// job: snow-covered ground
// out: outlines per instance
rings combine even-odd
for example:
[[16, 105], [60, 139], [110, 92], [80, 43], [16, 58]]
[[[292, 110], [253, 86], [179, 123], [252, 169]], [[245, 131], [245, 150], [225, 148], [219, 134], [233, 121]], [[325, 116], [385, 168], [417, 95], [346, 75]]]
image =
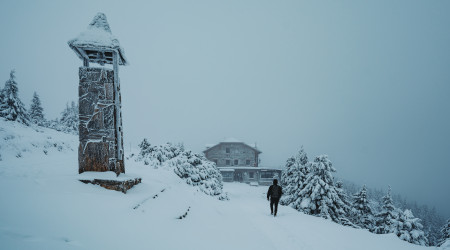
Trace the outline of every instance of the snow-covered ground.
[[[403, 241], [392, 235], [376, 235], [365, 231], [342, 226], [326, 220], [300, 213], [288, 207], [280, 207], [277, 218], [270, 216], [269, 204], [265, 197], [266, 187], [255, 187], [238, 183], [224, 183], [224, 189], [228, 194], [230, 201], [221, 201], [205, 194], [188, 185], [169, 169], [155, 169], [130, 159], [126, 161], [127, 176], [142, 176], [142, 183], [129, 190], [126, 194], [79, 182], [77, 154], [78, 137], [43, 128], [34, 129], [0, 119], [0, 202], [0, 249], [194, 249], [255, 249], [312, 250], [317, 249], [350, 250], [389, 249], [402, 250], [427, 249]], [[178, 218], [187, 213], [184, 219]]]

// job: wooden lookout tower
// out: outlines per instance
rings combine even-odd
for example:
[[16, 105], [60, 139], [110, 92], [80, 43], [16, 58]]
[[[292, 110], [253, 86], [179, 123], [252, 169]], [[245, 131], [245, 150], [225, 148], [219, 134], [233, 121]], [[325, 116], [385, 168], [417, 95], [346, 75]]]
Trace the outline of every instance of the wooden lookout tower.
[[[113, 36], [105, 15], [99, 12], [84, 32], [74, 39], [70, 40], [68, 43], [70, 47], [83, 62], [83, 66], [79, 68], [79, 139], [80, 141], [78, 154], [79, 164], [79, 173], [87, 171], [96, 171], [100, 172], [113, 171], [118, 175], [125, 172], [124, 159], [120, 85], [119, 82], [118, 71], [119, 65], [127, 65], [127, 61], [124, 54], [124, 50], [120, 46], [118, 39]], [[95, 63], [101, 66], [108, 64], [112, 65], [112, 69], [104, 67], [90, 67], [90, 63]]]

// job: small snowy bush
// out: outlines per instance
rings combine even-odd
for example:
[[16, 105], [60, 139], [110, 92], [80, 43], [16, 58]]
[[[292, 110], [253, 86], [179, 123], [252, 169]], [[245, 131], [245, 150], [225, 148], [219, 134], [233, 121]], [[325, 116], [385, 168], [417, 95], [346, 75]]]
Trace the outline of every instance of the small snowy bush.
[[173, 169], [174, 173], [186, 181], [187, 184], [197, 187], [201, 191], [212, 196], [217, 196], [220, 200], [229, 199], [222, 192], [223, 186], [222, 181], [222, 177], [220, 172], [214, 163], [208, 160], [202, 155], [193, 153], [190, 151], [185, 151], [184, 146], [181, 144], [176, 145], [169, 143], [158, 146], [153, 146], [145, 139], [139, 144], [140, 152], [137, 158], [137, 161], [143, 161], [145, 165], [148, 165], [155, 168], [162, 167]]
[[426, 246], [428, 245], [428, 241], [423, 231], [423, 227], [421, 223], [419, 218], [414, 217], [411, 210], [407, 209], [404, 211], [399, 213], [398, 219], [394, 225], [394, 232], [399, 238], [403, 240], [414, 244]]
[[169, 143], [162, 145], [157, 146], [153, 146], [149, 143], [147, 139], [145, 139], [139, 144], [140, 152], [137, 158], [138, 161], [144, 161], [145, 165], [149, 165], [156, 168], [162, 166], [169, 160], [177, 157], [184, 151], [184, 147], [181, 145], [176, 145]]

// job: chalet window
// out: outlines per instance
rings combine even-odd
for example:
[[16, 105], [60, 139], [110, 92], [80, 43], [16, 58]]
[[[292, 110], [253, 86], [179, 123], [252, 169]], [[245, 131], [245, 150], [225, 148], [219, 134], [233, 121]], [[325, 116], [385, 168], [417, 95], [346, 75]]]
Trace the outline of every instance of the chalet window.
[[230, 161], [231, 160], [226, 160], [226, 165], [230, 166], [229, 165], [231, 164]]
[[246, 160], [246, 165], [250, 165], [250, 160]]
[[238, 165], [238, 160], [234, 160], [234, 165]]
[[221, 173], [223, 178], [233, 178], [233, 172], [223, 172]]
[[253, 179], [254, 177], [254, 172], [250, 172], [249, 174], [249, 178]]
[[226, 153], [230, 153], [230, 148], [226, 148]]
[[264, 171], [265, 172], [261, 172], [260, 177], [263, 178], [273, 178], [273, 174], [272, 172], [268, 172]]

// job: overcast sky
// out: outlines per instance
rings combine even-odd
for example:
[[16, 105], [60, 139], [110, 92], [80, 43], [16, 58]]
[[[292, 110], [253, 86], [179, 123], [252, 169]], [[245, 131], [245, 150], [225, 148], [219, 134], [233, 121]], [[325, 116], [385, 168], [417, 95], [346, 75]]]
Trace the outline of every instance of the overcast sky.
[[126, 151], [147, 136], [154, 145], [169, 142], [184, 142], [186, 147], [200, 153], [208, 143], [216, 143], [227, 137], [234, 137], [249, 143], [256, 143], [263, 153], [261, 165], [271, 167], [280, 166], [303, 145], [310, 157], [320, 154], [328, 154], [338, 172], [338, 176], [373, 187], [386, 189], [390, 183], [394, 192], [433, 206], [450, 217], [450, 97], [450, 1], [377, 0], [373, 1], [189, 1], [8, 1], [2, 0], [0, 4], [0, 80], [2, 85], [9, 77], [9, 70], [15, 68], [21, 98], [28, 107], [34, 90], [40, 95], [47, 118], [57, 118], [67, 102], [78, 98], [78, 68], [82, 63], [66, 43], [85, 29], [98, 11], [106, 14], [113, 33], [119, 38], [131, 65], [120, 68], [125, 146]]

